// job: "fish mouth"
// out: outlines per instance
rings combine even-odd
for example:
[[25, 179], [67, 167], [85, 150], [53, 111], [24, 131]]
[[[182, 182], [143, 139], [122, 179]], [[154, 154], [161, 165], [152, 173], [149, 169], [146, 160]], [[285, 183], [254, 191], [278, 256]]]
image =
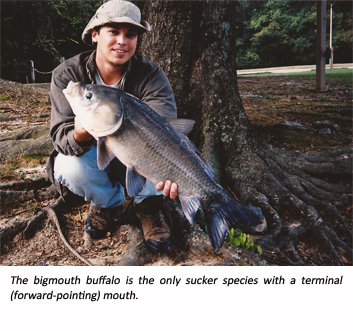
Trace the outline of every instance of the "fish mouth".
[[[123, 119], [122, 113], [118, 117], [113, 114], [109, 116], [111, 112], [111, 104], [102, 102], [99, 97], [95, 100], [91, 100], [91, 98], [85, 99], [84, 95], [88, 96], [88, 93], [95, 94], [95, 86], [85, 88], [85, 85], [79, 82], [70, 81], [67, 86], [63, 91], [65, 96], [69, 102], [73, 112], [79, 119], [86, 131], [96, 138], [102, 137], [114, 134], [121, 126]], [[99, 113], [101, 114], [99, 120], [96, 115]]]
[[121, 117], [117, 123], [106, 129], [100, 129], [102, 130], [92, 128], [87, 124], [86, 126], [84, 122], [83, 124], [87, 132], [89, 132], [92, 136], [96, 138], [105, 137], [113, 134], [117, 132], [121, 125], [123, 120], [123, 117]]
[[67, 86], [63, 91], [64, 94], [70, 97], [74, 97], [79, 96], [82, 94], [82, 85], [80, 82], [76, 82], [70, 81]]

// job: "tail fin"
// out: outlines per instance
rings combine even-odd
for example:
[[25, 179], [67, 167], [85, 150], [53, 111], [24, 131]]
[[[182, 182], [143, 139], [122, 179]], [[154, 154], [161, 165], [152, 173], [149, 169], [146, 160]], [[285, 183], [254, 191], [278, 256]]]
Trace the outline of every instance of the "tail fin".
[[217, 197], [205, 207], [205, 217], [209, 235], [212, 246], [215, 252], [219, 250], [223, 242], [227, 236], [231, 228], [239, 228], [245, 232], [261, 232], [265, 231], [267, 227], [265, 218], [262, 215], [260, 209], [252, 206], [247, 206], [238, 200], [233, 198], [226, 192], [222, 194], [217, 194]]

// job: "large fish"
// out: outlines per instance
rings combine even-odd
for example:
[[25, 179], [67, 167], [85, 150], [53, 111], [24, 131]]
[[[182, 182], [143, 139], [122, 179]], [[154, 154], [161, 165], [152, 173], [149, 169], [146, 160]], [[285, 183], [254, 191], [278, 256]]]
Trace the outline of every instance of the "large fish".
[[137, 98], [120, 90], [100, 85], [83, 85], [79, 83], [70, 82], [63, 91], [75, 114], [85, 128], [97, 141], [97, 159], [99, 168], [104, 169], [115, 155], [127, 167], [126, 178], [126, 186], [129, 196], [134, 197], [144, 188], [145, 177], [154, 183], [163, 182], [167, 180], [177, 183], [178, 187], [178, 197], [187, 220], [192, 224], [199, 209], [203, 209], [209, 235], [213, 249], [217, 252], [221, 246], [231, 227], [238, 227], [246, 232], [263, 232], [266, 228], [266, 221], [251, 209], [233, 197], [213, 180], [211, 168], [191, 141], [185, 136], [193, 129], [194, 121], [185, 119], [165, 119]]

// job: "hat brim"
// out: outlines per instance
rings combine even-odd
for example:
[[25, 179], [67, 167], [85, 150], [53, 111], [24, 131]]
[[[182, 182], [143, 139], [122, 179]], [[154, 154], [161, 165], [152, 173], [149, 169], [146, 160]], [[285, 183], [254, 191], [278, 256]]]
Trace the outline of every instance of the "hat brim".
[[82, 34], [82, 40], [87, 44], [92, 46], [91, 30], [95, 29], [97, 27], [106, 25], [110, 23], [125, 23], [130, 24], [136, 26], [139, 30], [139, 32], [143, 33], [151, 30], [151, 27], [148, 22], [142, 20], [140, 24], [139, 24], [134, 21], [129, 17], [120, 17], [115, 19], [111, 19], [107, 20], [105, 16], [104, 19], [100, 18], [99, 15], [95, 15], [87, 25]]

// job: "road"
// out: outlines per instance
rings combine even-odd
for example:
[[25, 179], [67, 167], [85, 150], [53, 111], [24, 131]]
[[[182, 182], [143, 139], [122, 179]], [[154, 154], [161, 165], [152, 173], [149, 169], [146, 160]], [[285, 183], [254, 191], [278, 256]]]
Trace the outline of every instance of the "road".
[[[280, 67], [266, 68], [254, 69], [249, 69], [237, 70], [237, 74], [240, 75], [250, 75], [268, 73], [276, 73], [280, 74], [285, 73], [302, 72], [309, 71], [315, 71], [317, 66], [313, 65], [306, 65], [304, 66], [300, 66]], [[335, 69], [353, 69], [353, 63], [350, 63], [346, 64], [334, 64], [333, 67]], [[330, 65], [326, 65], [326, 70], [330, 70]]]

